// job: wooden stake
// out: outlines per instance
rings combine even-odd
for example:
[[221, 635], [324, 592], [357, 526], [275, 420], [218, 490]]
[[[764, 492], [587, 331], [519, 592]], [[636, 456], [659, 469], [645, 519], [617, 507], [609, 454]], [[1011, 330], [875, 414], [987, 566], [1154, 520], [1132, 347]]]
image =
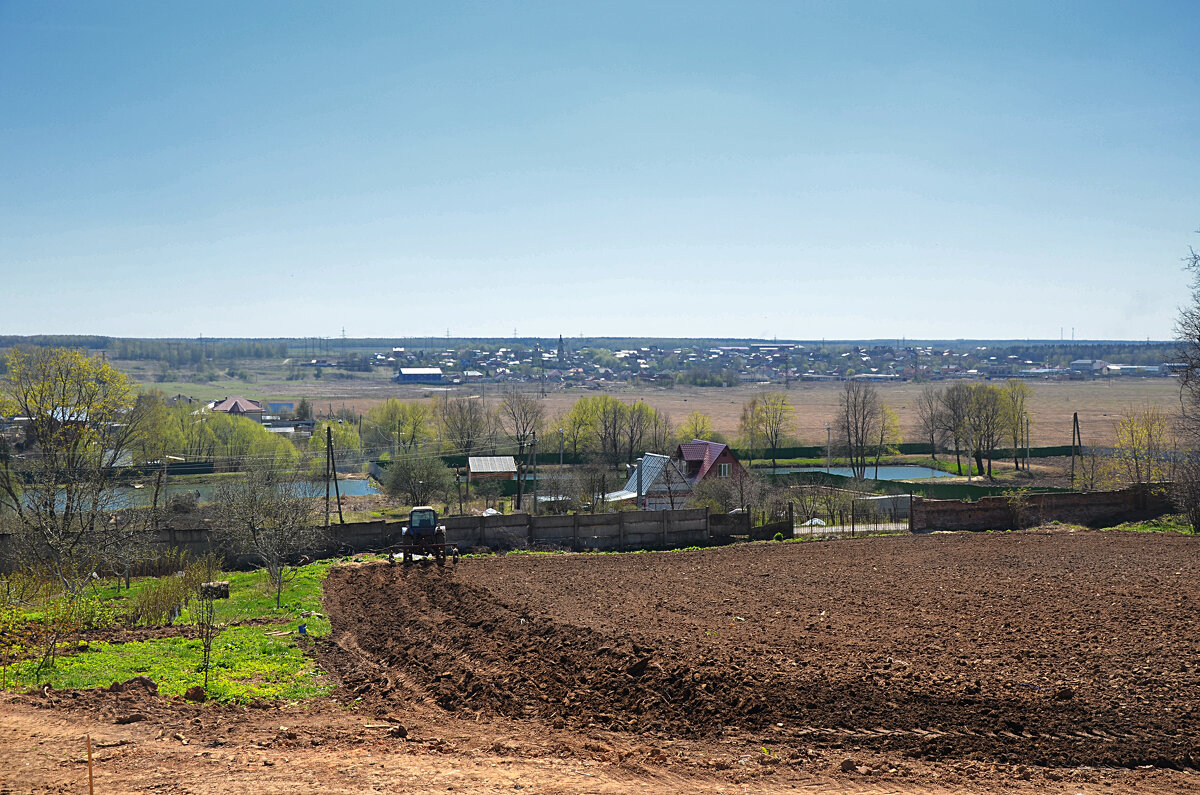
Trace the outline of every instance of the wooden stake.
[[90, 733], [86, 734], [88, 766], [88, 775], [89, 795], [94, 795], [93, 774], [92, 741], [91, 743]]

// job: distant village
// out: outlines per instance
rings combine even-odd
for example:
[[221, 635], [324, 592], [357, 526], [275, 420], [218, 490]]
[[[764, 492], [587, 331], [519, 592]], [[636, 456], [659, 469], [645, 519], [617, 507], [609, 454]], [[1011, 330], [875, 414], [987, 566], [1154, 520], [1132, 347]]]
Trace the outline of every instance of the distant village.
[[440, 349], [395, 347], [388, 351], [337, 358], [292, 359], [288, 363], [299, 368], [336, 368], [348, 371], [390, 367], [398, 384], [458, 384], [475, 382], [536, 381], [547, 384], [596, 388], [619, 381], [666, 385], [731, 386], [740, 383], [778, 383], [859, 379], [884, 382], [965, 379], [1018, 378], [1040, 380], [1069, 380], [1124, 377], [1169, 377], [1182, 366], [1166, 361], [1145, 362], [1146, 356], [1164, 352], [1161, 344], [1133, 353], [1137, 361], [1116, 362], [1095, 358], [1071, 358], [1055, 346], [1051, 356], [1030, 356], [1031, 351], [1013, 352], [1012, 347], [975, 346], [963, 348], [904, 345], [869, 345], [813, 346], [797, 343], [764, 342], [729, 345], [664, 347], [652, 344], [616, 350], [589, 346], [574, 350], [560, 337], [557, 346], [523, 345], [488, 347], [448, 346]]

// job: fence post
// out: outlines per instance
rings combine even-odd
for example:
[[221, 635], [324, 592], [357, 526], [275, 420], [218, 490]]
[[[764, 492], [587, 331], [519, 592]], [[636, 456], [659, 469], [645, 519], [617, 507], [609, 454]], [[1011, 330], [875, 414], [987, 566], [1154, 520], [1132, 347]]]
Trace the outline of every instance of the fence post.
[[668, 510], [664, 509], [662, 512], [661, 535], [661, 546], [665, 549], [668, 545], [667, 536]]
[[710, 511], [708, 506], [705, 506], [705, 530], [707, 543], [711, 546], [712, 537], [710, 519]]
[[526, 514], [527, 534], [527, 545], [531, 550], [534, 546], [535, 540], [535, 535], [534, 516], [531, 514]]
[[479, 533], [479, 546], [486, 547], [486, 517], [482, 515], [478, 517]]
[[789, 500], [788, 505], [787, 518], [789, 531], [786, 537], [791, 538], [795, 536], [794, 527], [795, 529], [794, 520], [794, 504]]
[[625, 543], [625, 511], [618, 511], [619, 524], [619, 528], [618, 551], [624, 551]]
[[576, 552], [580, 551], [579, 539], [580, 521], [578, 510], [574, 515], [572, 546], [572, 550]]

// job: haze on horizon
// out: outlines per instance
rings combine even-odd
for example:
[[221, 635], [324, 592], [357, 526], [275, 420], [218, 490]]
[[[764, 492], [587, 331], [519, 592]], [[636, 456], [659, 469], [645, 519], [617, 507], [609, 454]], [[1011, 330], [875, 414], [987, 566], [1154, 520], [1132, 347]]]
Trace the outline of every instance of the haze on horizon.
[[66, 333], [159, 337], [363, 337], [649, 336], [808, 339], [1059, 339], [1169, 339], [1189, 285], [1179, 260], [1197, 239], [1200, 67], [1193, 46], [1200, 8], [1190, 3], [780, 3], [619, 3], [257, 4], [17, 3], [0, 1], [0, 276], [4, 297], [0, 334]]

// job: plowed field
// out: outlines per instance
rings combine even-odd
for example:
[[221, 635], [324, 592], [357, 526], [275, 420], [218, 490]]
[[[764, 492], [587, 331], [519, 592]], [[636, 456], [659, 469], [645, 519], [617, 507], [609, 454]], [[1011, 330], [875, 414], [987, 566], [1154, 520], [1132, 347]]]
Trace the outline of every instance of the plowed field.
[[457, 715], [501, 717], [583, 732], [598, 729], [660, 738], [734, 742], [789, 759], [812, 749], [870, 751], [900, 760], [1018, 764], [1055, 768], [1148, 766], [1191, 769], [1200, 757], [1196, 732], [1200, 727], [1200, 635], [1194, 615], [1197, 595], [1197, 541], [1186, 537], [1119, 533], [1027, 533], [904, 537], [818, 544], [763, 544], [669, 554], [517, 556], [465, 561], [457, 571], [375, 565], [332, 572], [325, 599], [342, 647], [356, 649], [334, 665], [357, 695], [401, 704], [423, 698]]
[[179, 792], [533, 791], [538, 792], [995, 792], [1190, 792], [1199, 789], [1200, 628], [1196, 620], [1198, 540], [1174, 535], [1060, 531], [877, 538], [811, 543], [763, 543], [708, 550], [647, 554], [514, 555], [463, 560], [457, 569], [375, 563], [335, 567], [326, 583], [325, 604], [334, 632], [313, 649], [338, 686], [332, 700], [310, 705], [184, 705], [132, 686], [113, 691], [42, 692], [7, 698], [0, 710], [0, 792], [86, 791], [83, 732], [97, 741], [97, 792], [148, 790]]

